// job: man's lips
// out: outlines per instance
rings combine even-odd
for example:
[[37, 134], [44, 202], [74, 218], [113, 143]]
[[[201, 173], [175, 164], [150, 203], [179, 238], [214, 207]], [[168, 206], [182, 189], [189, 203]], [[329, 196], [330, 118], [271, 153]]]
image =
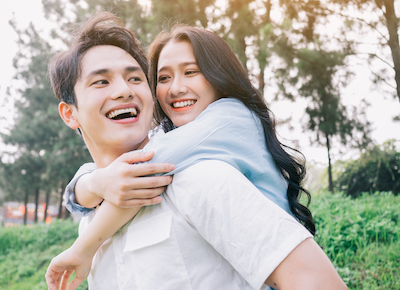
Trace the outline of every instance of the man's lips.
[[139, 110], [133, 106], [129, 106], [129, 107], [118, 107], [113, 109], [106, 114], [106, 117], [113, 120], [118, 120], [137, 117], [138, 113]]

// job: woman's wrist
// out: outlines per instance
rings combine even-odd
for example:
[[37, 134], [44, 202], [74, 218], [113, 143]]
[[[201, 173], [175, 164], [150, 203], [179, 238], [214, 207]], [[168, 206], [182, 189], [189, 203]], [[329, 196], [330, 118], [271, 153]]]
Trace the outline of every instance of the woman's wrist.
[[83, 261], [87, 259], [92, 259], [101, 244], [97, 245], [91, 243], [87, 243], [81, 238], [83, 237], [78, 237], [78, 238], [74, 243], [69, 249], [70, 253], [76, 257], [78, 259]]
[[75, 189], [75, 193], [76, 199], [80, 205], [89, 208], [93, 208], [100, 204], [103, 200], [103, 196], [99, 196], [99, 191], [96, 186], [96, 180], [98, 172], [96, 170], [88, 174], [85, 174], [79, 178], [76, 184]]

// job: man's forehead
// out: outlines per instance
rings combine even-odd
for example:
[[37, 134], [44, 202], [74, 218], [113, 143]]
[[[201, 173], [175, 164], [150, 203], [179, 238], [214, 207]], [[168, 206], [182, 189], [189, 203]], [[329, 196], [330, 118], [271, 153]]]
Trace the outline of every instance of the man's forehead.
[[81, 77], [85, 78], [89, 77], [95, 73], [107, 73], [111, 72], [115, 70], [120, 70], [133, 71], [142, 70], [138, 62], [129, 53], [122, 49], [118, 47], [109, 45], [101, 45], [90, 48], [85, 54], [82, 59], [81, 64], [82, 72]]

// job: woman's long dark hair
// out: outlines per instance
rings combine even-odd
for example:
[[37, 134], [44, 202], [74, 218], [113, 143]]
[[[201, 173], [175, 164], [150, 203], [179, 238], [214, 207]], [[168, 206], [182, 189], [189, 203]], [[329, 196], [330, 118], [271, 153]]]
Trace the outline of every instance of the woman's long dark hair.
[[[213, 85], [222, 97], [232, 97], [241, 101], [260, 118], [262, 124], [266, 142], [266, 146], [274, 160], [281, 173], [288, 182], [287, 196], [290, 208], [295, 217], [313, 234], [315, 234], [315, 224], [311, 213], [308, 208], [311, 198], [309, 192], [300, 186], [306, 172], [304, 156], [297, 150], [281, 144], [276, 135], [275, 122], [264, 98], [257, 89], [253, 87], [247, 74], [229, 45], [221, 38], [215, 34], [204, 29], [183, 25], [176, 25], [170, 32], [162, 31], [150, 45], [148, 54], [149, 64], [149, 80], [153, 95], [156, 96], [157, 76], [157, 69], [160, 52], [169, 41], [188, 41], [193, 47], [195, 58], [201, 72], [209, 83]], [[162, 125], [165, 131], [171, 131], [174, 127], [173, 123], [163, 111], [156, 97], [155, 98], [155, 118], [157, 125]], [[306, 194], [308, 198], [307, 206], [300, 204], [299, 199], [302, 192]], [[289, 154], [288, 150], [293, 151], [297, 156]]]

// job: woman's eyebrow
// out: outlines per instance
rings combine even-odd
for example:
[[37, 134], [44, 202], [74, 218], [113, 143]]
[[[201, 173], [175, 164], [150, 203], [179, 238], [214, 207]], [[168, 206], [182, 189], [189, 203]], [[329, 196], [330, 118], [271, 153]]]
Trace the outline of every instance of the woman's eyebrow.
[[[197, 65], [197, 62], [195, 61], [186, 61], [188, 62], [183, 62], [179, 63], [180, 68], [181, 67], [184, 67], [188, 65]], [[163, 71], [161, 70], [165, 70], [171, 67], [169, 65], [165, 65], [167, 66], [164, 66], [159, 69], [158, 68], [158, 72]]]

